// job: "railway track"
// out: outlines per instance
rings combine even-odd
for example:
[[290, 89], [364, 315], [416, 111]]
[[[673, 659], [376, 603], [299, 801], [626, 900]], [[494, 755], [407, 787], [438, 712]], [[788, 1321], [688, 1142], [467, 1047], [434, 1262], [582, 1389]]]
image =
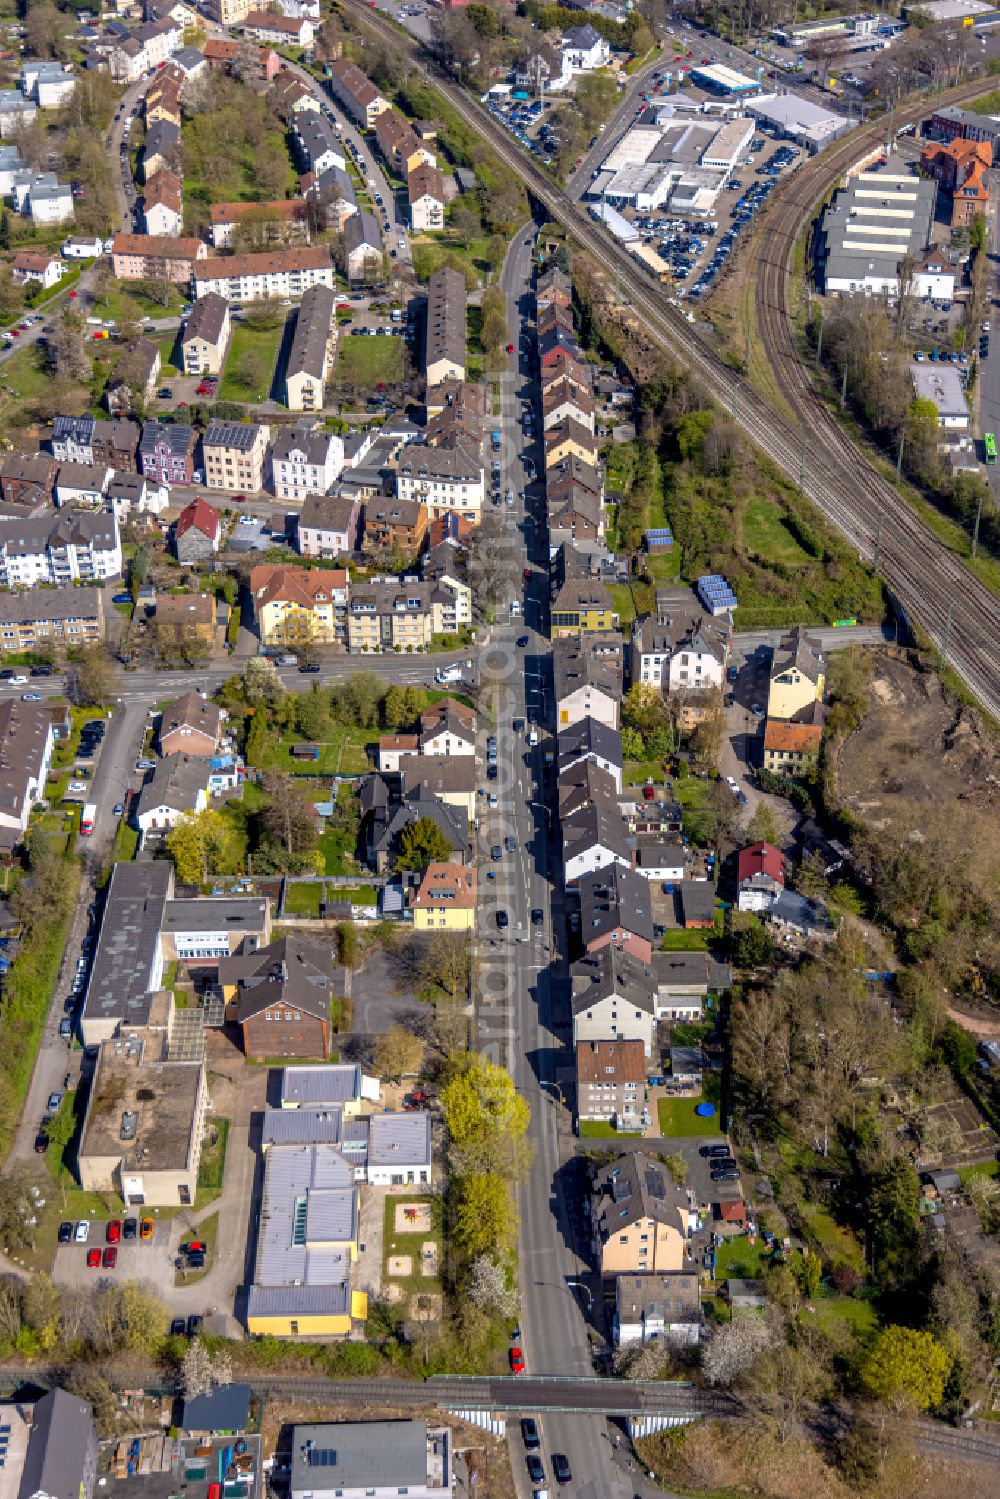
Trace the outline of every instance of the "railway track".
[[[834, 149], [836, 155], [802, 168], [793, 180], [797, 195], [780, 196], [769, 216], [774, 236], [763, 307], [768, 347], [780, 351], [778, 376], [800, 420], [797, 425], [770, 409], [744, 378], [733, 371], [670, 304], [661, 286], [546, 174], [484, 108], [432, 62], [388, 20], [354, 0], [344, 0], [360, 24], [407, 56], [411, 66], [443, 95], [467, 125], [488, 140], [498, 159], [521, 179], [534, 199], [596, 260], [615, 272], [624, 296], [650, 336], [695, 374], [725, 410], [852, 544], [864, 560], [875, 563], [906, 615], [920, 624], [939, 650], [948, 647], [950, 662], [967, 687], [992, 714], [1000, 719], [1000, 603], [961, 560], [940, 543], [829, 416], [815, 392], [806, 397], [808, 376], [796, 354], [787, 304], [789, 256], [801, 223], [803, 193], [809, 212], [824, 192], [823, 183], [836, 177], [863, 148], [865, 132]], [[960, 102], [983, 90], [981, 81], [941, 95], [941, 102]], [[898, 113], [901, 122], [926, 112], [926, 105]]]
[[968, 1431], [922, 1422], [916, 1425], [914, 1432], [919, 1447], [926, 1452], [984, 1464], [1000, 1468], [1000, 1439], [981, 1434], [979, 1430]]

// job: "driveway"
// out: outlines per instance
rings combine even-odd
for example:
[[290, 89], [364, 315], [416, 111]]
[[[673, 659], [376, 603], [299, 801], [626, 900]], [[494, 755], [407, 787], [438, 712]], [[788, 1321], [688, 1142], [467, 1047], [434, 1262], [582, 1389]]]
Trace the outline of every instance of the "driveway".
[[400, 992], [399, 964], [382, 950], [375, 950], [360, 969], [355, 970], [352, 975], [353, 1031], [356, 1036], [375, 1036], [385, 1034], [396, 1022], [409, 1023], [416, 1015], [423, 1019], [428, 1010], [408, 988]]

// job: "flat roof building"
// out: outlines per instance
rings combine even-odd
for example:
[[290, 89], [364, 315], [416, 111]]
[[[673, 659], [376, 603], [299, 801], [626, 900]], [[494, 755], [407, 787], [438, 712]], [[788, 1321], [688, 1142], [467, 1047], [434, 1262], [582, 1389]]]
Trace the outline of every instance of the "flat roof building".
[[820, 150], [832, 141], [852, 128], [852, 120], [793, 93], [771, 93], [747, 101], [747, 109], [754, 118], [766, 124], [774, 131], [790, 139], [800, 142], [813, 152]]
[[374, 1422], [329, 1423], [293, 1427], [290, 1499], [366, 1499], [394, 1499], [401, 1493], [413, 1499], [450, 1499], [453, 1491], [451, 1433], [447, 1428], [429, 1428], [423, 1420], [395, 1420]]

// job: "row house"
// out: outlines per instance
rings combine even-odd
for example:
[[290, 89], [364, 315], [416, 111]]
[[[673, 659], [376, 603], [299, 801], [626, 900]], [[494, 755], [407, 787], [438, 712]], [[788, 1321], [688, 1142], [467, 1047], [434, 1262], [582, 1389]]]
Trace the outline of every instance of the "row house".
[[313, 569], [281, 565], [258, 565], [251, 570], [249, 584], [260, 641], [265, 645], [284, 645], [292, 648], [303, 643], [333, 643], [345, 640], [348, 599], [348, 573], [340, 569]]
[[48, 453], [7, 453], [0, 462], [0, 493], [5, 504], [23, 507], [27, 512], [51, 504], [58, 463]]
[[575, 419], [574, 415], [568, 415], [552, 423], [543, 433], [546, 469], [554, 468], [572, 456], [592, 465], [597, 464], [597, 440], [592, 430]]
[[611, 630], [617, 623], [613, 597], [609, 588], [595, 578], [587, 577], [581, 578], [573, 577], [565, 580], [552, 599], [550, 621], [550, 631], [553, 639]]
[[547, 432], [564, 421], [572, 421], [579, 427], [585, 427], [593, 435], [595, 423], [594, 401], [588, 385], [576, 381], [567, 373], [562, 373], [554, 380], [546, 384], [542, 392], [543, 431]]
[[372, 653], [386, 650], [404, 652], [427, 649], [437, 634], [453, 632], [471, 621], [471, 592], [465, 584], [432, 583], [409, 577], [398, 578], [374, 578], [363, 584], [352, 584], [347, 609], [347, 642], [351, 653]]
[[167, 280], [187, 286], [191, 281], [196, 264], [203, 262], [207, 256], [208, 248], [204, 242], [195, 238], [160, 236], [119, 233], [114, 236], [112, 243], [112, 268], [115, 278], [127, 280]]
[[[43, 796], [55, 746], [52, 718], [45, 704], [9, 699], [0, 704], [0, 763], [3, 767], [3, 796], [0, 800], [0, 847], [9, 855], [20, 843], [28, 827], [31, 812]], [[38, 1459], [36, 1483], [42, 1476], [42, 1454]]]
[[444, 214], [446, 201], [443, 174], [437, 166], [422, 162], [407, 173], [407, 185], [410, 225], [412, 233], [436, 232], [444, 229]]
[[[281, 66], [274, 77], [268, 98], [276, 112], [284, 118], [292, 120], [301, 113], [319, 113], [321, 109], [320, 101], [303, 81], [287, 67]], [[209, 49], [206, 43], [206, 55]]]
[[119, 525], [142, 516], [158, 516], [169, 505], [170, 491], [166, 484], [135, 473], [113, 472], [105, 493], [105, 506], [113, 514]]
[[[214, 70], [229, 70], [240, 49], [240, 44], [231, 38], [219, 37], [210, 37], [204, 42], [203, 55], [209, 67]], [[259, 51], [259, 77], [262, 81], [270, 83], [282, 74], [284, 66], [280, 57], [271, 46], [260, 46]], [[316, 101], [315, 108], [320, 107]], [[287, 74], [290, 78], [295, 75]]]
[[54, 515], [20, 519], [0, 518], [0, 582], [10, 588], [29, 588], [41, 583], [66, 585], [80, 581], [93, 582], [121, 577], [122, 557], [118, 526], [113, 514], [65, 511]]
[[172, 169], [179, 165], [181, 152], [181, 135], [180, 128], [169, 120], [161, 119], [149, 126], [142, 147], [142, 170], [144, 183], [148, 183], [157, 172], [164, 168]]
[[294, 123], [296, 146], [299, 155], [308, 170], [318, 176], [333, 168], [346, 169], [346, 161], [342, 141], [329, 120], [325, 115], [308, 111], [297, 115]]
[[146, 180], [143, 196], [143, 222], [147, 236], [179, 237], [182, 226], [182, 186], [180, 177], [166, 167], [162, 167]]
[[479, 451], [461, 439], [446, 447], [431, 447], [414, 443], [408, 444], [399, 462], [396, 477], [397, 495], [403, 500], [418, 500], [427, 507], [428, 517], [432, 520], [448, 512], [457, 512], [479, 523], [485, 496], [484, 472]]
[[296, 46], [305, 50], [311, 47], [315, 36], [315, 28], [311, 19], [302, 15], [296, 17], [257, 10], [249, 11], [243, 24], [244, 32], [260, 42], [276, 46]]
[[104, 405], [112, 416], [126, 416], [136, 405], [151, 398], [160, 373], [161, 357], [158, 344], [151, 339], [139, 337], [124, 346], [114, 372], [105, 388], [102, 399]]
[[587, 718], [592, 718], [613, 730], [618, 730], [622, 685], [621, 662], [602, 653], [593, 638], [563, 638], [553, 642], [554, 686], [557, 728], [560, 732]]
[[352, 281], [362, 280], [370, 276], [377, 276], [381, 271], [383, 264], [382, 239], [377, 220], [370, 212], [364, 210], [352, 213], [343, 224], [343, 246], [346, 259], [348, 279]]
[[467, 290], [464, 275], [449, 267], [442, 267], [431, 274], [428, 284], [425, 339], [425, 371], [428, 388], [438, 385], [447, 380], [464, 380], [466, 372], [466, 324]]
[[55, 644], [78, 646], [99, 641], [104, 637], [103, 589], [72, 586], [32, 590], [25, 593], [0, 593], [0, 653], [27, 652]]
[[271, 429], [265, 424], [211, 421], [204, 434], [202, 444], [206, 485], [209, 489], [232, 492], [257, 493], [264, 489], [265, 465]]
[[113, 469], [135, 472], [140, 430], [137, 424], [129, 420], [100, 420], [88, 415], [77, 417], [58, 415], [53, 418], [50, 443], [53, 456], [60, 462], [70, 462], [90, 466], [107, 466]]
[[380, 114], [391, 108], [388, 101], [356, 65], [340, 57], [331, 64], [329, 82], [332, 94], [352, 118], [365, 129], [373, 128]]
[[87, 508], [102, 508], [113, 473], [112, 469], [105, 466], [95, 466], [72, 462], [65, 462], [60, 464], [54, 490], [54, 501], [57, 507], [68, 505]]
[[355, 496], [319, 493], [311, 493], [305, 501], [297, 522], [296, 543], [299, 555], [335, 560], [357, 550], [360, 537], [361, 513], [361, 500]]
[[419, 165], [435, 166], [436, 156], [416, 134], [406, 119], [393, 107], [380, 114], [375, 123], [374, 132], [379, 148], [391, 171], [404, 178]]
[[634, 956], [623, 948], [609, 944], [571, 964], [573, 1039], [578, 1048], [606, 1040], [639, 1042], [645, 1057], [651, 1057], [656, 1030], [655, 993], [652, 971], [648, 963]]
[[232, 302], [248, 302], [273, 299], [298, 298], [313, 285], [334, 286], [334, 274], [328, 251], [320, 245], [219, 258], [199, 259], [192, 271], [197, 298], [212, 291]]
[[271, 449], [272, 485], [276, 498], [300, 503], [312, 498], [325, 497], [338, 478], [343, 467], [344, 451], [343, 438], [306, 425], [282, 426], [277, 430]]
[[194, 428], [184, 424], [147, 421], [143, 426], [139, 449], [139, 464], [141, 473], [148, 478], [170, 485], [191, 485], [193, 481], [197, 443], [197, 435]]
[[426, 504], [416, 500], [369, 500], [365, 505], [362, 550], [367, 553], [390, 553], [403, 558], [415, 558], [422, 549], [428, 532], [428, 513]]

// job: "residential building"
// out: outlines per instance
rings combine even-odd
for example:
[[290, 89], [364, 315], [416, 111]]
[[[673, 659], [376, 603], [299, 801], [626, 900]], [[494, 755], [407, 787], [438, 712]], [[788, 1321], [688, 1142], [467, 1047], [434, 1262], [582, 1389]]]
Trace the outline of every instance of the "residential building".
[[343, 226], [343, 239], [348, 278], [353, 281], [378, 274], [382, 267], [382, 241], [377, 221], [371, 213], [363, 210], [347, 218]]
[[313, 285], [334, 286], [333, 269], [327, 249], [322, 246], [297, 246], [285, 250], [203, 259], [195, 265], [193, 273], [196, 296], [200, 298], [209, 292], [214, 292], [232, 302], [251, 302], [259, 300], [297, 298]]
[[371, 775], [362, 782], [360, 792], [361, 814], [361, 838], [366, 864], [380, 874], [386, 874], [395, 862], [402, 833], [406, 827], [424, 817], [433, 820], [447, 840], [451, 851], [450, 858], [457, 863], [465, 863], [469, 853], [469, 819], [464, 809], [447, 804], [433, 792], [419, 784], [410, 790], [403, 791], [402, 778], [393, 776], [388, 782], [380, 775]]
[[260, 641], [265, 645], [280, 644], [294, 649], [295, 645], [307, 642], [330, 643], [344, 638], [346, 612], [348, 601], [348, 575], [344, 569], [316, 570], [286, 565], [259, 565], [251, 570], [249, 584]]
[[9, 698], [0, 703], [0, 848], [9, 854], [20, 842], [27, 829], [32, 809], [43, 797], [55, 744], [52, 720], [44, 704]]
[[569, 415], [554, 422], [543, 432], [546, 469], [557, 467], [566, 458], [573, 456], [593, 465], [597, 460], [597, 440], [590, 428]]
[[4, 89], [0, 91], [0, 134], [7, 138], [11, 137], [34, 121], [37, 111], [36, 105], [17, 90]]
[[196, 301], [185, 324], [180, 340], [185, 373], [189, 375], [220, 375], [231, 333], [230, 303], [216, 293], [208, 292]]
[[391, 171], [396, 175], [405, 179], [418, 165], [435, 165], [435, 155], [416, 134], [406, 119], [394, 107], [380, 113], [375, 123], [374, 132], [379, 148]]
[[104, 391], [102, 401], [112, 416], [124, 415], [151, 397], [160, 372], [161, 360], [159, 345], [151, 338], [138, 337], [124, 346], [114, 372]]
[[315, 35], [315, 29], [311, 20], [305, 16], [293, 17], [255, 10], [248, 12], [243, 24], [245, 33], [273, 46], [294, 46], [307, 49], [311, 46]]
[[917, 398], [931, 402], [935, 407], [938, 425], [943, 431], [964, 433], [969, 430], [971, 421], [966, 389], [966, 373], [948, 362], [914, 362], [910, 367], [910, 376]]
[[343, 142], [326, 115], [306, 110], [294, 118], [295, 141], [298, 153], [307, 170], [317, 176], [334, 169], [346, 170], [346, 163]]
[[111, 258], [113, 275], [118, 279], [131, 280], [168, 280], [186, 285], [191, 281], [195, 263], [203, 260], [207, 255], [207, 247], [201, 239], [119, 233], [113, 237]]
[[[211, 19], [224, 26], [240, 26], [251, 10], [250, 0], [208, 0], [207, 10]], [[212, 39], [205, 43], [207, 48]]]
[[352, 653], [376, 652], [381, 650], [410, 651], [428, 649], [436, 634], [452, 633], [471, 622], [471, 590], [457, 580], [432, 582], [406, 577], [402, 580], [387, 576], [352, 585], [347, 614], [347, 641]]
[[576, 1117], [582, 1122], [607, 1122], [618, 1128], [628, 1129], [640, 1126], [645, 1097], [646, 1057], [642, 1039], [597, 1039], [576, 1044]]
[[182, 510], [175, 524], [173, 538], [175, 555], [180, 562], [187, 564], [211, 558], [219, 549], [221, 534], [221, 519], [219, 511], [198, 495]]
[[408, 172], [407, 184], [410, 225], [412, 233], [436, 232], [444, 229], [444, 211], [446, 202], [443, 174], [436, 165], [421, 162]]
[[0, 583], [11, 588], [29, 588], [39, 583], [65, 585], [76, 582], [92, 582], [121, 577], [122, 556], [117, 522], [111, 515], [64, 511], [59, 513], [23, 519], [0, 518]]
[[763, 769], [775, 774], [795, 776], [801, 774], [815, 764], [819, 754], [823, 731], [823, 722], [792, 722], [769, 719], [765, 726], [763, 749]]
[[[595, 422], [593, 397], [588, 384], [577, 380], [569, 373], [564, 373], [546, 383], [542, 393], [543, 431], [547, 431], [566, 421], [572, 421], [576, 428], [584, 427], [593, 435]], [[592, 456], [581, 454], [585, 461], [592, 462]]]
[[602, 1276], [675, 1273], [684, 1269], [684, 1251], [697, 1215], [689, 1206], [687, 1189], [675, 1183], [663, 1163], [641, 1151], [629, 1151], [601, 1169], [594, 1180], [591, 1202], [592, 1234]]
[[141, 473], [145, 476], [169, 485], [173, 484], [192, 485], [195, 467], [194, 459], [197, 443], [197, 435], [194, 428], [180, 423], [165, 423], [157, 421], [147, 421], [143, 425], [139, 449], [139, 464]]
[[714, 885], [710, 882], [695, 881], [685, 879], [679, 886], [682, 920], [683, 926], [687, 929], [713, 929], [715, 922], [716, 900]]
[[700, 1342], [702, 1320], [701, 1307], [701, 1292], [698, 1273], [692, 1270], [656, 1275], [647, 1273], [618, 1275], [615, 1283], [616, 1299], [613, 1327], [615, 1346], [656, 1341], [667, 1342], [675, 1346], [695, 1346]]
[[644, 877], [618, 863], [584, 875], [579, 881], [581, 937], [585, 951], [589, 954], [597, 953], [607, 946], [620, 947], [642, 963], [650, 964], [652, 956], [653, 924], [649, 886]]
[[[301, 555], [335, 560], [359, 549], [361, 503], [357, 497], [312, 492], [305, 500], [298, 521], [296, 534], [297, 548]], [[277, 479], [275, 487], [279, 493]]]
[[599, 554], [604, 548], [605, 526], [605, 511], [602, 500], [578, 486], [573, 486], [571, 491], [562, 495], [558, 501], [551, 501], [548, 508], [550, 551], [565, 547], [582, 554]]
[[595, 798], [560, 814], [565, 886], [570, 889], [585, 875], [616, 864], [631, 868], [632, 854], [627, 829], [620, 812], [611, 779], [595, 766], [588, 764], [570, 775], [579, 776], [584, 784], [583, 796], [593, 787]]
[[396, 490], [400, 500], [416, 500], [425, 505], [431, 521], [451, 511], [466, 515], [476, 523], [480, 519], [485, 495], [484, 473], [480, 451], [462, 438], [447, 446], [432, 447], [413, 442], [407, 444], [398, 464], [396, 474]]
[[705, 1002], [709, 994], [720, 994], [732, 985], [732, 970], [728, 964], [718, 962], [705, 951], [679, 952], [656, 950], [652, 955], [652, 962], [657, 1018], [683, 1023], [701, 1023]]
[[767, 711], [768, 719], [793, 720], [801, 718], [808, 722], [813, 717], [813, 705], [822, 701], [826, 674], [826, 657], [820, 642], [809, 635], [804, 627], [798, 625], [775, 649], [771, 663]]
[[421, 788], [444, 803], [464, 813], [467, 822], [471, 822], [476, 811], [476, 767], [473, 757], [457, 756], [434, 756], [422, 755], [414, 759], [407, 759], [402, 768], [401, 779], [404, 792], [408, 793]]
[[285, 118], [294, 120], [295, 116], [304, 112], [320, 113], [320, 102], [300, 78], [286, 67], [282, 66], [274, 77], [269, 96], [277, 111]]
[[420, 754], [432, 756], [474, 756], [476, 752], [477, 727], [475, 710], [451, 697], [445, 697], [422, 712], [420, 718]]
[[29, 195], [28, 206], [30, 217], [34, 226], [70, 223], [75, 217], [74, 201], [71, 189], [68, 185], [56, 184], [57, 185], [33, 189]]
[[173, 170], [180, 162], [181, 136], [180, 128], [168, 120], [156, 120], [148, 128], [144, 139], [141, 153], [143, 181], [148, 184], [158, 171], [165, 169]]
[[466, 318], [467, 290], [464, 276], [449, 267], [442, 267], [431, 274], [428, 283], [425, 344], [425, 371], [428, 388], [433, 387], [448, 379], [464, 380], [466, 373]]
[[585, 74], [608, 65], [611, 58], [610, 44], [588, 23], [582, 26], [569, 28], [562, 36], [562, 53], [564, 61], [572, 75]]
[[619, 707], [622, 694], [621, 669], [620, 661], [602, 654], [592, 639], [567, 638], [553, 641], [554, 682], [557, 727], [561, 731], [589, 717], [615, 731], [619, 726]]
[[[158, 732], [159, 754], [165, 758], [181, 754], [187, 757], [198, 756], [212, 759], [219, 753], [224, 733], [225, 711], [195, 690], [185, 694], [162, 710]], [[158, 603], [157, 614], [161, 611]]]
[[342, 233], [351, 217], [358, 213], [356, 193], [353, 180], [347, 171], [337, 167], [331, 167], [313, 180], [305, 191], [317, 197], [323, 210], [327, 226], [332, 227]]
[[684, 878], [687, 871], [688, 856], [683, 844], [663, 841], [655, 835], [640, 837], [633, 851], [633, 865], [648, 881], [674, 883]]
[[822, 904], [786, 889], [768, 909], [768, 920], [780, 934], [799, 941], [828, 941], [834, 936], [834, 928], [828, 912]]
[[632, 682], [649, 684], [668, 694], [687, 695], [721, 690], [728, 662], [731, 638], [731, 616], [727, 614], [714, 618], [705, 612], [689, 589], [669, 588], [657, 590], [657, 612], [633, 621], [630, 644], [630, 674]]
[[128, 419], [117, 418], [110, 420], [95, 420], [91, 430], [91, 443], [92, 461], [95, 466], [104, 465], [110, 466], [117, 474], [137, 473], [137, 452], [140, 439], [140, 429], [137, 423]]
[[330, 65], [330, 87], [334, 97], [364, 129], [373, 128], [380, 114], [391, 107], [389, 102], [355, 64], [340, 57]]
[[[277, 498], [298, 501], [325, 496], [339, 476], [343, 466], [344, 441], [337, 435], [303, 424], [277, 428], [271, 450], [271, 464], [274, 493]], [[355, 499], [351, 504], [360, 517], [360, 501]]]
[[16, 284], [23, 285], [34, 282], [46, 290], [57, 284], [63, 274], [63, 264], [60, 257], [43, 251], [21, 250], [15, 254], [12, 264], [12, 277]]
[[531, 45], [514, 65], [513, 81], [516, 89], [527, 90], [536, 95], [543, 96], [562, 91], [570, 83], [572, 75], [564, 55], [544, 40]]
[[61, 462], [92, 466], [94, 461], [93, 451], [95, 419], [89, 415], [74, 417], [59, 414], [53, 418], [49, 441], [53, 456]]
[[134, 804], [131, 817], [140, 834], [140, 847], [145, 847], [150, 834], [162, 836], [186, 818], [196, 815], [208, 807], [208, 765], [202, 757], [191, 758], [185, 754], [173, 754], [169, 758], [159, 761], [149, 780], [144, 783]]
[[143, 195], [143, 219], [146, 236], [179, 236], [182, 228], [182, 186], [180, 177], [166, 167], [161, 167], [146, 178]]
[[166, 484], [132, 473], [112, 471], [104, 495], [105, 506], [113, 515], [120, 525], [137, 515], [158, 515], [168, 506], [170, 493]]
[[238, 243], [240, 248], [255, 251], [309, 242], [311, 236], [306, 202], [303, 197], [265, 202], [213, 203], [210, 208], [210, 229], [213, 246], [217, 249], [229, 249]]
[[403, 759], [420, 755], [420, 740], [417, 734], [396, 734], [381, 735], [378, 741], [376, 766], [379, 772], [397, 772]]
[[993, 165], [993, 142], [956, 138], [946, 143], [928, 145], [921, 154], [921, 168], [938, 182], [951, 199], [951, 226], [968, 225], [977, 214], [986, 214], [989, 203], [989, 173]]
[[0, 493], [5, 504], [21, 506], [30, 511], [51, 503], [57, 471], [56, 459], [45, 453], [25, 453], [13, 452], [5, 455], [0, 462]]
[[738, 908], [743, 911], [757, 911], [769, 909], [785, 889], [785, 858], [782, 852], [766, 842], [758, 842], [739, 851], [737, 858], [737, 872]]
[[620, 793], [622, 788], [623, 760], [620, 736], [596, 718], [584, 717], [559, 733], [557, 743], [557, 771], [560, 778], [575, 767], [589, 761], [611, 777], [616, 791]]
[[617, 620], [613, 597], [609, 588], [598, 580], [591, 578], [567, 578], [555, 595], [551, 604], [550, 627], [552, 638], [557, 639], [613, 629]]
[[62, 587], [34, 590], [24, 593], [0, 593], [0, 652], [29, 652], [58, 644], [75, 647], [104, 639], [103, 591], [94, 587]]
[[[351, 1288], [352, 1268], [358, 1256], [359, 1198], [354, 1166], [334, 1144], [270, 1144], [264, 1155], [263, 1183], [254, 1216], [258, 1223], [255, 1266], [245, 1308], [249, 1334], [283, 1337], [348, 1337], [354, 1323], [367, 1317], [367, 1296]], [[341, 1488], [343, 1473], [339, 1467], [331, 1468], [326, 1458], [331, 1496], [334, 1483]], [[293, 1461], [302, 1464], [303, 1454], [295, 1447]]]
[[270, 428], [264, 423], [241, 423], [210, 421], [203, 436], [202, 445], [206, 486], [210, 489], [230, 492], [259, 493], [264, 489], [265, 462], [270, 434]]
[[475, 866], [464, 867], [452, 862], [432, 862], [427, 867], [410, 901], [414, 931], [444, 930], [457, 931], [471, 931], [475, 923], [477, 896], [477, 877]]
[[291, 411], [320, 411], [325, 404], [327, 378], [336, 343], [335, 320], [335, 293], [331, 286], [314, 285], [305, 291], [297, 314], [295, 327], [286, 367], [286, 403]]
[[[6, 1480], [5, 1499], [93, 1499], [97, 1474], [98, 1450], [96, 1429], [92, 1407], [88, 1402], [55, 1386], [27, 1407], [21, 1400], [3, 1407], [3, 1423], [14, 1437], [14, 1444], [5, 1456]], [[23, 1453], [19, 1474], [10, 1461], [19, 1445]], [[27, 1429], [19, 1428], [19, 1422], [25, 1422]]]
[[653, 978], [649, 964], [616, 946], [607, 946], [571, 964], [573, 1037], [578, 1056], [582, 1047], [609, 1039], [618, 1042], [632, 1041], [640, 1044], [646, 1058], [652, 1055], [656, 1026]]
[[274, 1057], [326, 1058], [329, 1048], [331, 1000], [343, 994], [342, 979], [337, 980], [328, 945], [322, 946], [294, 934], [273, 941], [265, 947], [245, 950], [242, 946], [233, 954], [219, 960], [218, 975], [225, 1005], [226, 1020], [239, 1028], [245, 1054], [250, 1060]]
[[211, 645], [214, 639], [217, 612], [215, 595], [211, 593], [197, 594], [178, 594], [160, 593], [156, 599], [155, 616], [157, 626], [175, 631], [180, 639], [190, 635]]
[[72, 96], [76, 86], [76, 76], [60, 62], [31, 59], [23, 64], [21, 70], [21, 86], [25, 97], [34, 99], [42, 109], [58, 108]]
[[408, 559], [417, 557], [424, 546], [428, 529], [427, 506], [422, 501], [397, 499], [366, 503], [364, 507], [364, 529], [362, 547], [365, 552], [384, 551]]
[[452, 1432], [448, 1427], [429, 1428], [424, 1420], [394, 1420], [387, 1422], [342, 1422], [293, 1427], [290, 1447], [293, 1454], [290, 1482], [290, 1499], [334, 1499], [335, 1495], [348, 1499], [392, 1499], [403, 1493], [414, 1499], [451, 1499], [454, 1483]]
[[[64, 240], [60, 248], [60, 252], [64, 259], [70, 261], [96, 258], [103, 253], [103, 243], [99, 236], [77, 235], [71, 235]], [[2, 183], [2, 161], [0, 161], [0, 183]], [[0, 148], [0, 158], [2, 158], [2, 152], [7, 148]]]

